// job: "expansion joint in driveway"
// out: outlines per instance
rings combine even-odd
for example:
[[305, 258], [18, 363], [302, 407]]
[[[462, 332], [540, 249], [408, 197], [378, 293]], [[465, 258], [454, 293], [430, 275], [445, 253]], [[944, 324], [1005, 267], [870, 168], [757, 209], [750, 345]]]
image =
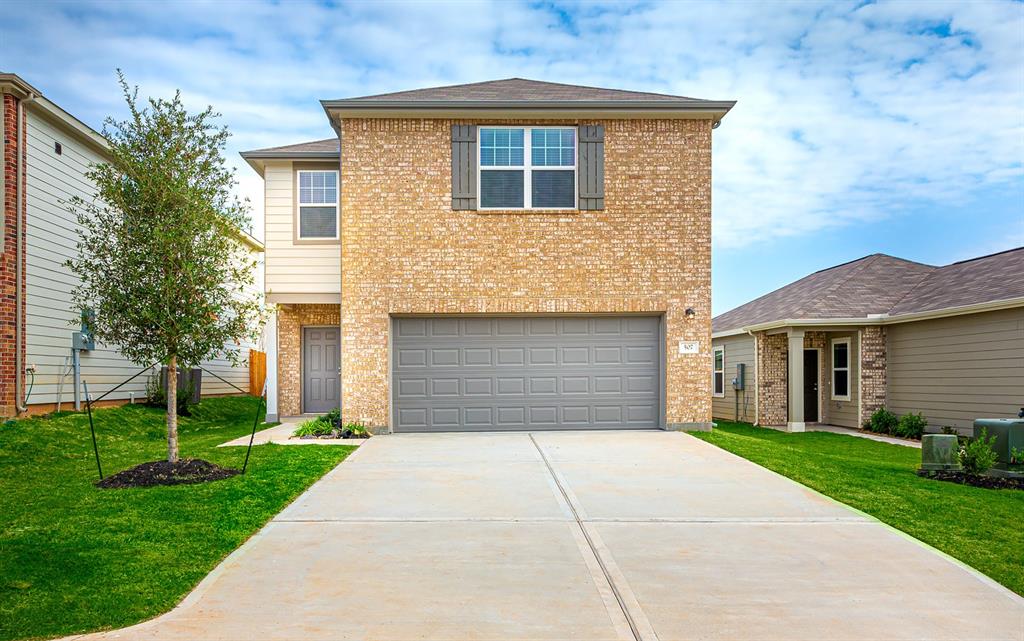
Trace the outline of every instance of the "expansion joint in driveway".
[[532, 432], [529, 437], [544, 463], [555, 484], [569, 507], [577, 526], [599, 567], [604, 579], [629, 627], [635, 641], [657, 641], [657, 637], [652, 626], [643, 612], [636, 598], [597, 531], [587, 525], [583, 509], [568, 486], [564, 481], [534, 437]]

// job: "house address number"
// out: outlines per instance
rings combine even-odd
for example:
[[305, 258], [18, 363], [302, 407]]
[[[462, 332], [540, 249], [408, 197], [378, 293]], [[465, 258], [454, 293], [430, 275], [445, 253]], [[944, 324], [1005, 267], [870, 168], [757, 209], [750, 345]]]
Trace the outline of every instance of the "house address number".
[[679, 341], [679, 354], [699, 354], [699, 341]]

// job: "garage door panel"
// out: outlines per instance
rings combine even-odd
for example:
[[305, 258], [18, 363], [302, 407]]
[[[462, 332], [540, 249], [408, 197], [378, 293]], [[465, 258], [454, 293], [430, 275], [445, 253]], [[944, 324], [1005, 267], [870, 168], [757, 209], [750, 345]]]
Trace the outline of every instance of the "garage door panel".
[[396, 319], [393, 337], [395, 361], [393, 369], [395, 431], [426, 431], [514, 429], [581, 429], [590, 427], [647, 428], [659, 426], [660, 320], [656, 317], [496, 317]]

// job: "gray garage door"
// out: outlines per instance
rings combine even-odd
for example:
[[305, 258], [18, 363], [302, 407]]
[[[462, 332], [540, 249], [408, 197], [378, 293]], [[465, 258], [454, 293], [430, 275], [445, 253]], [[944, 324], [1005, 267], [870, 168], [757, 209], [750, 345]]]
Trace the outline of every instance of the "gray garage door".
[[551, 316], [547, 317], [470, 317], [398, 318], [394, 319], [392, 378], [394, 427], [397, 432], [543, 429], [658, 428], [660, 420], [660, 322], [658, 317]]

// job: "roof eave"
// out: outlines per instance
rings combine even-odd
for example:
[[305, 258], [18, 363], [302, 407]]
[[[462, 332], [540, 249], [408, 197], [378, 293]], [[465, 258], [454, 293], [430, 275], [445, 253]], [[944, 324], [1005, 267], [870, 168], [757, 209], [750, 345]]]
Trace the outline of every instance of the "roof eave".
[[334, 118], [357, 117], [385, 118], [390, 117], [415, 117], [419, 116], [442, 117], [446, 115], [479, 116], [494, 117], [496, 112], [515, 111], [519, 116], [549, 115], [556, 116], [579, 115], [595, 117], [644, 117], [708, 118], [718, 121], [737, 103], [733, 101], [555, 101], [531, 100], [501, 101], [462, 101], [432, 100], [428, 101], [382, 100], [368, 101], [344, 99], [340, 100], [321, 100], [321, 104], [334, 124]]
[[1024, 306], [1024, 296], [985, 302], [918, 312], [891, 315], [883, 314], [861, 317], [835, 318], [782, 319], [753, 324], [712, 332], [713, 339], [760, 331], [769, 331], [791, 327], [795, 328], [812, 326], [821, 327], [858, 325], [887, 325], [919, 321], [1015, 308]]
[[303, 152], [299, 151], [288, 152], [276, 151], [251, 151], [247, 152], [240, 152], [239, 155], [262, 177], [264, 173], [266, 160], [336, 160], [340, 158], [340, 152], [308, 151]]

